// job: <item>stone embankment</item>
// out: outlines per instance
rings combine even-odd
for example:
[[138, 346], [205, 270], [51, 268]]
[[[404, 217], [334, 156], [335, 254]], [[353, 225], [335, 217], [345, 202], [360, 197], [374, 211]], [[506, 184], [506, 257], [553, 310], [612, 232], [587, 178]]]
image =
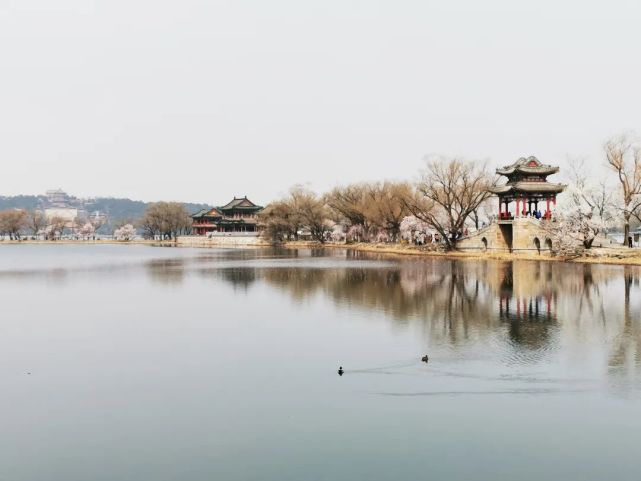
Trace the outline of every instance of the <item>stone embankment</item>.
[[256, 235], [231, 235], [219, 235], [210, 237], [204, 236], [180, 236], [177, 238], [176, 245], [186, 247], [259, 247], [272, 245], [270, 243], [265, 241], [260, 237]]

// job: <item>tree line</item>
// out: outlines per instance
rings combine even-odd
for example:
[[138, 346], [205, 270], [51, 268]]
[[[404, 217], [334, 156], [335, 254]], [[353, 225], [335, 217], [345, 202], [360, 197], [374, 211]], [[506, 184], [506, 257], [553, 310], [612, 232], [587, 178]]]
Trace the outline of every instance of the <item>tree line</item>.
[[[57, 240], [62, 238], [65, 233], [76, 239], [95, 239], [97, 231], [104, 225], [107, 219], [103, 217], [79, 217], [73, 220], [56, 215], [46, 216], [44, 211], [37, 209], [30, 210], [10, 208], [0, 211], [0, 238], [8, 237], [12, 240], [20, 240], [26, 236], [48, 240]], [[184, 204], [177, 202], [156, 202], [148, 205], [140, 219], [123, 219], [114, 224], [114, 237], [123, 240], [131, 240], [140, 232], [144, 238], [161, 240], [168, 239], [175, 239], [179, 235], [189, 234], [191, 230], [191, 218]]]
[[[489, 189], [500, 180], [489, 170], [487, 161], [476, 161], [444, 156], [435, 156], [428, 159], [416, 182], [399, 181], [364, 182], [338, 186], [320, 195], [303, 186], [293, 186], [287, 195], [270, 203], [258, 217], [265, 236], [275, 240], [297, 240], [302, 235], [320, 241], [429, 243], [451, 249], [471, 230], [478, 229], [491, 222], [495, 216], [495, 206], [489, 201], [492, 196]], [[589, 176], [586, 160], [573, 160], [568, 165], [569, 186], [560, 197], [554, 222], [541, 223], [559, 243], [579, 243], [585, 248], [590, 248], [598, 236], [614, 228], [622, 228], [624, 241], [630, 240], [631, 224], [641, 221], [641, 141], [635, 133], [626, 133], [609, 138], [603, 145], [603, 162], [610, 176]], [[84, 217], [73, 222], [57, 216], [47, 217], [42, 210], [6, 209], [0, 212], [0, 236], [20, 240], [25, 234], [55, 240], [70, 232], [77, 238], [93, 238], [105, 219]], [[191, 218], [185, 204], [174, 202], [157, 202], [148, 205], [140, 218], [122, 220], [113, 225], [114, 233], [128, 239], [135, 233], [149, 239], [171, 239], [191, 233]]]
[[481, 217], [480, 211], [491, 194], [488, 189], [497, 182], [488, 169], [487, 163], [482, 161], [469, 161], [456, 158], [436, 157], [428, 160], [417, 183], [390, 181], [352, 184], [336, 187], [323, 195], [319, 195], [301, 186], [294, 186], [287, 196], [268, 205], [260, 216], [266, 235], [276, 240], [298, 239], [301, 232], [308, 231], [310, 237], [318, 241], [397, 242], [401, 240], [416, 240], [416, 235], [431, 229], [435, 238], [451, 249], [467, 229], [467, 222], [472, 218], [478, 227]]
[[[297, 240], [303, 235], [320, 242], [333, 241], [362, 242], [422, 242], [426, 238], [448, 249], [455, 248], [458, 240], [471, 230], [477, 230], [495, 219], [495, 206], [490, 201], [490, 190], [500, 179], [488, 169], [488, 162], [467, 160], [454, 157], [436, 156], [428, 159], [416, 182], [366, 182], [338, 186], [325, 193], [318, 194], [303, 186], [294, 186], [286, 196], [267, 205], [260, 218], [265, 235], [274, 240]], [[541, 223], [559, 243], [574, 243], [590, 249], [597, 237], [617, 228], [622, 228], [625, 243], [630, 239], [631, 222], [641, 222], [641, 142], [635, 133], [625, 133], [608, 139], [603, 145], [603, 164], [607, 169], [609, 176], [589, 175], [586, 160], [573, 160], [569, 162], [567, 190], [560, 196], [554, 220]]]

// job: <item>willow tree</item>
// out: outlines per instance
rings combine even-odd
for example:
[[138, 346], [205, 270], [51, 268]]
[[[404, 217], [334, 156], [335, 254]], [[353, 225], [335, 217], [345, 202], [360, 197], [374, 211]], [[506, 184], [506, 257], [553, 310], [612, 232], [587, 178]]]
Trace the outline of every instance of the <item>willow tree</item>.
[[608, 165], [617, 174], [621, 189], [621, 203], [619, 207], [622, 212], [624, 224], [624, 234], [623, 245], [627, 243], [630, 231], [630, 220], [632, 216], [640, 218], [641, 202], [640, 196], [641, 192], [641, 145], [638, 140], [629, 134], [623, 134], [612, 138], [604, 144], [604, 149]]
[[328, 219], [330, 215], [323, 199], [313, 192], [303, 186], [298, 185], [291, 188], [289, 194], [285, 197], [269, 204], [259, 216], [260, 221], [266, 235], [274, 239], [298, 239], [298, 232], [302, 229], [308, 229], [312, 238], [321, 242], [325, 242], [326, 236], [330, 230]]
[[300, 216], [294, 210], [288, 199], [282, 199], [269, 203], [258, 215], [259, 222], [263, 232], [263, 235], [274, 241], [290, 240], [292, 239], [297, 240], [300, 223]]
[[42, 211], [36, 209], [28, 212], [26, 221], [28, 229], [32, 232], [33, 236], [37, 236], [46, 228], [47, 224], [47, 219], [45, 213]]
[[370, 229], [369, 220], [367, 215], [369, 206], [367, 195], [368, 185], [364, 183], [360, 183], [336, 187], [325, 195], [325, 202], [330, 211], [330, 215], [335, 222], [340, 223], [345, 223], [352, 227], [356, 226], [361, 228], [366, 239]]
[[313, 239], [325, 243], [326, 237], [330, 230], [329, 213], [323, 198], [318, 196], [313, 192], [307, 189], [301, 188], [295, 188], [291, 194], [294, 198], [296, 211], [299, 215], [303, 225], [309, 230]]
[[11, 239], [20, 240], [21, 233], [27, 225], [27, 212], [21, 209], [9, 209], [0, 211], [0, 233], [9, 235]]
[[399, 239], [401, 223], [405, 217], [409, 214], [409, 210], [405, 201], [412, 193], [412, 188], [409, 183], [401, 182], [384, 182], [371, 184], [367, 186], [368, 209], [366, 214], [370, 222], [386, 232], [389, 238], [394, 242]]
[[410, 212], [416, 217], [437, 231], [445, 242], [448, 249], [455, 249], [458, 238], [463, 234], [466, 221], [492, 194], [489, 190], [495, 183], [487, 168], [487, 163], [483, 161], [469, 161], [456, 158], [436, 157], [427, 160], [426, 164], [416, 185], [416, 193], [406, 198], [406, 204]]
[[188, 212], [183, 204], [176, 202], [157, 202], [149, 205], [139, 223], [139, 225], [143, 230], [146, 238], [153, 238], [159, 235], [163, 237], [172, 238], [176, 239], [178, 235], [185, 234], [191, 231], [191, 219]]

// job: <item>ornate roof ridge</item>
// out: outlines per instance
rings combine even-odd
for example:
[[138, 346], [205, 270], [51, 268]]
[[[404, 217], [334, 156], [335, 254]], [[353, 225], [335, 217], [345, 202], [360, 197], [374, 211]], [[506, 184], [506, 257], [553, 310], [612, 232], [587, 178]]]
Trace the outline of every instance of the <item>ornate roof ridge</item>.
[[[234, 196], [233, 200], [227, 203], [226, 205], [219, 207], [219, 209], [245, 208], [252, 208], [262, 209], [262, 206], [257, 205], [247, 198], [247, 196], [241, 197], [236, 197]], [[244, 203], [245, 205], [240, 205]]]
[[521, 157], [511, 164], [495, 170], [498, 175], [509, 175], [518, 171], [524, 173], [547, 175], [553, 174], [559, 171], [559, 167], [547, 164], [543, 164], [539, 159], [534, 156], [527, 157]]

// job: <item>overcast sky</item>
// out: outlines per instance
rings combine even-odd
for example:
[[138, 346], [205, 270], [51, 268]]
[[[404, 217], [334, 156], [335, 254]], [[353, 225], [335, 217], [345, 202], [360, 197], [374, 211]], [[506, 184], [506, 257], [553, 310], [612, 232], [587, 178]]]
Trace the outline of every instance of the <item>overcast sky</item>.
[[601, 143], [610, 135], [629, 129], [641, 130], [641, 4], [638, 0], [580, 1], [471, 0], [467, 1], [239, 0], [0, 0], [0, 195], [39, 193], [58, 186], [77, 196], [123, 196], [146, 200], [182, 200], [222, 204], [237, 194], [264, 204], [297, 183], [308, 183], [318, 191], [342, 183], [365, 180], [415, 178], [426, 154], [435, 153], [489, 159], [493, 167], [508, 164], [520, 156], [535, 155], [545, 163], [562, 163], [567, 155], [588, 156], [594, 164], [602, 164]]

